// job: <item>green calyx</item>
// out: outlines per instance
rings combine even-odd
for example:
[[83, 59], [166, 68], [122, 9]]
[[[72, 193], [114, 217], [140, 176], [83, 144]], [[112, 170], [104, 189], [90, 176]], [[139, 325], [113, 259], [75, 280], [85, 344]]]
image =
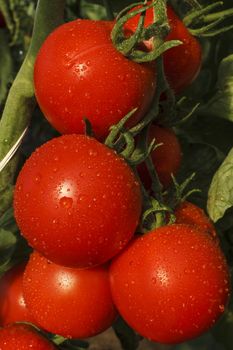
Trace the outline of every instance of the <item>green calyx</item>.
[[192, 188], [190, 185], [194, 178], [196, 174], [194, 173], [190, 176], [180, 184], [177, 182], [176, 178], [172, 175], [173, 184], [171, 188], [171, 191], [167, 195], [169, 206], [170, 207], [174, 210], [178, 205], [187, 200], [188, 196], [189, 197], [193, 194], [199, 192], [201, 192], [200, 189]]
[[[169, 32], [170, 28], [168, 22], [166, 14], [166, 1], [159, 0], [157, 1], [152, 1], [149, 5], [146, 1], [130, 5], [119, 14], [111, 35], [114, 46], [125, 56], [134, 61], [139, 63], [153, 61], [156, 59], [166, 51], [171, 48], [183, 44], [179, 41], [175, 40], [164, 42], [165, 38]], [[127, 26], [127, 22], [136, 15], [140, 15], [136, 31], [130, 35], [125, 28]], [[154, 23], [145, 28], [144, 23], [146, 11], [153, 7], [154, 15]], [[153, 46], [152, 50], [148, 52], [145, 50], [140, 48], [140, 46], [144, 48], [143, 42], [149, 40], [153, 40]], [[132, 10], [136, 5], [138, 5], [136, 9]]]
[[233, 24], [223, 26], [219, 28], [219, 24], [229, 18], [233, 16], [233, 8], [227, 9], [220, 11], [211, 13], [211, 12], [225, 4], [221, 0], [214, 3], [205, 7], [196, 8], [184, 17], [183, 20], [184, 23], [192, 35], [200, 37], [212, 37], [224, 32], [228, 31], [233, 29]]

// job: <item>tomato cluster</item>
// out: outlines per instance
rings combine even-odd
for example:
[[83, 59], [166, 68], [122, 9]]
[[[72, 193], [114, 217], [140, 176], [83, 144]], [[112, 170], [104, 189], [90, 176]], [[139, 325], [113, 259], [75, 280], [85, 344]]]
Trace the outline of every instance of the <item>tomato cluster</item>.
[[[150, 191], [152, 180], [149, 171], [144, 163], [132, 169], [124, 158], [101, 142], [111, 127], [136, 107], [137, 111], [125, 127], [131, 127], [144, 117], [151, 104], [156, 88], [155, 62], [139, 64], [130, 60], [117, 51], [110, 38], [113, 22], [103, 21], [77, 20], [62, 25], [51, 34], [42, 46], [36, 60], [34, 77], [36, 98], [45, 116], [57, 130], [64, 134], [47, 142], [33, 152], [22, 168], [16, 182], [14, 196], [14, 213], [20, 231], [34, 250], [27, 263], [19, 266], [6, 273], [1, 282], [0, 322], [4, 327], [0, 332], [0, 349], [31, 349], [51, 350], [56, 348], [29, 325], [8, 325], [18, 321], [31, 322], [46, 331], [69, 338], [84, 338], [96, 335], [111, 326], [119, 313], [131, 327], [143, 336], [161, 343], [178, 343], [197, 336], [210, 328], [223, 312], [228, 301], [230, 285], [228, 267], [217, 238], [215, 228], [201, 209], [188, 202], [180, 203], [174, 211], [177, 223], [163, 226], [142, 236], [138, 236], [141, 216], [144, 206], [141, 186]], [[178, 93], [193, 80], [200, 67], [201, 53], [199, 44], [189, 33], [172, 9], [168, 6], [168, 16], [172, 30], [166, 40], [181, 39], [185, 44], [179, 48], [174, 48], [164, 54], [165, 72], [172, 88]], [[152, 123], [148, 135], [148, 141], [156, 140], [161, 145], [151, 152], [151, 159], [163, 187], [168, 188], [180, 167], [182, 150], [177, 137], [172, 129]], [[96, 138], [85, 135], [85, 117], [90, 121]], [[127, 25], [131, 33], [136, 30], [138, 18], [134, 17]], [[152, 13], [150, 9], [146, 15], [146, 26], [152, 22]], [[180, 59], [183, 49], [186, 55]]]

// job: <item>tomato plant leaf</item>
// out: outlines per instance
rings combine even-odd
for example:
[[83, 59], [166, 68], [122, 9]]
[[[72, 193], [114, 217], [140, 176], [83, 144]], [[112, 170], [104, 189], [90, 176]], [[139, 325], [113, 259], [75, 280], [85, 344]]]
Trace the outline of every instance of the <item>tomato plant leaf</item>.
[[0, 0], [0, 9], [4, 15], [5, 20], [7, 26], [9, 30], [11, 41], [11, 45], [20, 45], [23, 49], [27, 49], [30, 42], [29, 37], [30, 37], [33, 24], [34, 17], [36, 4], [37, 0], [31, 0], [30, 2], [26, 0], [14, 0], [8, 1]]
[[14, 221], [13, 216], [13, 209], [12, 207], [9, 209], [1, 216], [0, 221], [0, 226], [1, 228], [5, 228]]
[[139, 344], [139, 342], [141, 339], [141, 337], [135, 333], [133, 329], [132, 329], [126, 324], [122, 318], [118, 318], [113, 327], [114, 330], [121, 343], [122, 347], [123, 350], [136, 350]]
[[[11, 232], [3, 229], [0, 229], [0, 265], [5, 265], [11, 258], [15, 249], [16, 244], [17, 240], [16, 236]], [[1, 267], [0, 270], [1, 272]]]
[[196, 188], [201, 190], [201, 192], [195, 192], [190, 196], [190, 200], [204, 209], [205, 209], [207, 200], [208, 193], [208, 189], [214, 174], [220, 165], [224, 158], [223, 153], [219, 151], [216, 147], [202, 142], [193, 142], [189, 140], [182, 139], [183, 159], [181, 168], [179, 173], [177, 177], [178, 182], [180, 183], [189, 177], [191, 174], [195, 173], [196, 175], [191, 183], [191, 187], [186, 190]]
[[0, 106], [2, 105], [6, 97], [8, 91], [8, 87], [9, 83], [11, 83], [13, 79], [13, 62], [11, 54], [10, 55], [9, 44], [7, 38], [5, 34], [5, 31], [1, 30], [0, 31]]
[[[28, 125], [35, 105], [33, 78], [33, 68], [36, 55], [42, 43], [48, 34], [63, 21], [63, 12], [65, 4], [65, 0], [54, 0], [49, 2], [40, 0], [37, 7], [37, 14], [35, 20], [34, 29], [30, 46], [23, 64], [14, 81], [8, 96], [1, 120], [0, 121], [0, 157], [1, 161], [15, 143], [22, 132]], [[0, 190], [1, 196], [0, 209], [2, 213], [9, 207], [12, 200], [12, 187], [10, 186], [14, 181], [14, 175], [17, 165], [17, 158], [14, 158], [0, 174]]]
[[82, 1], [81, 12], [80, 10], [82, 18], [87, 18], [93, 20], [101, 20], [106, 19], [106, 14], [107, 16], [106, 10], [104, 6], [96, 3], [91, 3], [85, 0]]
[[208, 114], [212, 113], [214, 115], [233, 121], [233, 54], [223, 59], [219, 67], [218, 73], [217, 92], [207, 105]]
[[5, 229], [0, 229], [0, 235], [1, 239], [0, 244], [0, 252], [4, 252], [3, 251], [10, 248], [16, 244], [16, 238], [14, 234], [12, 232], [4, 230]]
[[233, 207], [233, 181], [232, 183], [233, 175], [233, 148], [229, 153], [220, 167], [217, 171], [214, 176], [209, 190], [208, 199], [208, 212], [211, 218], [215, 222], [219, 220], [219, 219], [223, 217], [227, 209]]

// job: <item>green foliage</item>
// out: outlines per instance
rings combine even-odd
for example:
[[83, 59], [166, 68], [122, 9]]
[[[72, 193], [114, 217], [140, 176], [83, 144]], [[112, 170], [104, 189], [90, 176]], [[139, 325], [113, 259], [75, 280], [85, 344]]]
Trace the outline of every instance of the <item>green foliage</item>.
[[183, 181], [189, 176], [194, 173], [196, 173], [195, 177], [191, 183], [191, 188], [199, 189], [202, 191], [193, 193], [189, 199], [201, 207], [205, 209], [208, 190], [211, 180], [214, 174], [221, 163], [224, 157], [222, 153], [218, 149], [212, 145], [207, 144], [202, 142], [191, 142], [187, 140], [183, 139], [182, 145], [183, 153], [183, 162], [178, 178], [179, 182]]
[[[219, 220], [220, 232], [232, 234], [233, 228], [232, 210], [233, 204], [233, 150], [230, 151], [233, 145], [233, 49], [232, 32], [228, 32], [222, 36], [202, 41], [203, 53], [203, 67], [198, 78], [192, 86], [184, 94], [202, 105], [188, 121], [179, 127], [180, 138], [182, 142], [183, 156], [182, 167], [177, 179], [181, 183], [195, 171], [196, 175], [191, 184], [191, 188], [198, 188], [202, 191], [194, 193], [189, 199], [205, 209], [209, 190], [208, 210], [211, 217], [214, 221]], [[4, 13], [8, 29], [0, 29], [0, 109], [2, 109], [11, 83], [31, 43], [32, 31], [37, 0], [0, 0], [0, 10]], [[13, 210], [11, 208], [0, 217], [0, 275], [6, 271], [21, 260], [26, 259], [31, 251], [24, 239], [21, 237], [13, 217]], [[172, 348], [178, 350], [205, 349], [232, 350], [233, 317], [231, 309], [214, 329], [213, 333], [217, 342], [215, 342], [210, 334], [197, 341], [176, 346]], [[57, 134], [42, 118], [37, 108], [33, 113], [30, 105], [28, 120], [32, 117], [33, 121], [22, 148], [23, 160], [40, 144]], [[107, 19], [107, 13], [102, 0], [67, 0], [66, 13], [66, 20], [72, 20], [78, 17], [88, 18], [96, 20]], [[114, 326], [115, 331], [121, 342], [123, 349], [128, 350], [137, 349], [140, 339], [122, 320], [118, 320]], [[89, 345], [84, 342], [65, 340], [60, 342], [59, 348], [64, 350], [85, 348]], [[189, 5], [193, 6], [196, 0], [170, 0], [177, 10], [184, 14]], [[128, 5], [139, 1], [125, 0], [110, 0], [115, 15]], [[232, 254], [233, 239], [229, 241], [224, 238], [224, 249]], [[15, 180], [16, 166], [10, 180], [8, 175], [3, 179], [6, 186]], [[20, 109], [16, 108], [19, 114], [25, 113], [26, 104], [24, 100]], [[48, 18], [41, 22], [40, 29], [45, 27], [49, 22]], [[224, 7], [232, 6], [232, 0], [224, 0]], [[17, 114], [15, 125], [19, 126], [20, 120]], [[201, 4], [210, 4], [210, 0], [202, 0]], [[31, 97], [33, 100], [33, 91], [30, 85]], [[32, 75], [32, 69], [30, 69], [30, 84]], [[46, 13], [49, 1], [44, 8]], [[1, 205], [4, 199], [1, 195]], [[230, 150], [228, 157], [224, 158]]]
[[232, 149], [214, 176], [209, 190], [208, 207], [208, 212], [213, 221], [215, 222], [222, 218], [227, 209], [233, 207], [233, 149]]
[[[7, 231], [3, 229], [0, 229], [0, 235], [1, 239], [0, 244], [0, 266], [2, 267], [6, 265], [6, 264], [11, 258], [15, 249], [16, 243], [16, 237], [11, 231]], [[2, 272], [0, 267], [0, 273]]]
[[25, 0], [10, 0], [8, 1], [0, 0], [0, 9], [5, 17], [6, 23], [10, 33], [11, 39], [11, 45], [20, 45], [26, 49], [28, 48], [29, 40], [31, 33], [33, 25], [34, 18], [35, 8], [37, 1], [35, 0], [31, 1]]
[[213, 114], [213, 115], [233, 121], [233, 54], [223, 59], [219, 67], [218, 74], [218, 79], [216, 87], [217, 91], [216, 93], [207, 105], [208, 112]]
[[88, 18], [92, 20], [101, 20], [106, 19], [106, 10], [103, 4], [93, 3], [91, 3], [85, 0], [83, 0], [80, 12], [82, 18]]
[[1, 109], [6, 98], [9, 84], [12, 83], [13, 79], [13, 61], [10, 50], [8, 44], [8, 42], [6, 34], [4, 30], [0, 30], [0, 80], [1, 84], [0, 93], [0, 109]]
[[115, 332], [119, 339], [121, 343], [122, 347], [123, 350], [132, 350], [137, 349], [138, 346], [140, 341], [141, 337], [136, 334], [124, 321], [123, 319], [119, 317], [113, 326]]

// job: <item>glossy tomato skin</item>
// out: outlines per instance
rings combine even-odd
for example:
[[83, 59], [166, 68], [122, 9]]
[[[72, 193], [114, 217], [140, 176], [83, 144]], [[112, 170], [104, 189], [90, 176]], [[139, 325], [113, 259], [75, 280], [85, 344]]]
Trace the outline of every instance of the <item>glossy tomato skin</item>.
[[32, 327], [28, 325], [22, 324], [13, 324], [1, 329], [0, 330], [0, 350], [55, 350], [57, 349], [53, 344], [43, 337]]
[[111, 125], [115, 124], [124, 116], [134, 108], [139, 107], [131, 121], [134, 125], [144, 114], [151, 102], [155, 89], [155, 63], [139, 64], [129, 60], [116, 50], [111, 41], [110, 34], [114, 23], [110, 22], [85, 20], [76, 20], [63, 25], [50, 34], [42, 46], [36, 60], [34, 74], [35, 93], [39, 104], [48, 121], [61, 133], [84, 133], [84, 125], [83, 118], [87, 118], [91, 122], [96, 138], [101, 139], [107, 135]]
[[[171, 87], [174, 91], [177, 94], [181, 93], [186, 87], [190, 85], [197, 76], [201, 68], [202, 54], [201, 46], [197, 39], [191, 35], [180, 18], [176, 14], [171, 6], [167, 6], [167, 13], [170, 27], [170, 31], [166, 38], [166, 41], [175, 40], [179, 40], [184, 44], [172, 48], [165, 52], [163, 56], [164, 60], [164, 67], [166, 76]], [[126, 28], [134, 32], [136, 29], [138, 22], [139, 16], [135, 16], [127, 22]], [[146, 27], [153, 23], [153, 9], [151, 8], [146, 12], [145, 21], [145, 27]], [[144, 44], [150, 49], [152, 49], [152, 41], [148, 41]]]
[[110, 270], [111, 286], [114, 301], [120, 314], [130, 326], [143, 336], [157, 342], [170, 344], [182, 342], [200, 335], [211, 327], [223, 312], [229, 296], [230, 285], [228, 268], [224, 257], [217, 243], [210, 235], [184, 224], [175, 224], [168, 226], [164, 226], [141, 237], [132, 242], [126, 249], [113, 260]]
[[34, 323], [33, 317], [29, 313], [28, 309], [26, 307], [23, 295], [23, 275], [25, 267], [25, 263], [18, 265], [13, 268], [4, 274], [0, 281], [0, 325], [5, 326], [12, 323], [22, 321]]
[[[181, 162], [182, 158], [182, 154], [181, 147], [179, 141], [177, 137], [172, 129], [163, 127], [158, 125], [151, 125], [148, 136], [148, 140], [149, 144], [154, 138], [157, 144], [162, 144], [151, 153], [152, 160], [160, 181], [164, 188], [167, 188], [172, 183], [172, 179], [171, 174], [176, 175], [179, 169]], [[142, 181], [146, 188], [150, 189], [152, 182], [148, 171], [145, 164], [143, 163], [138, 166], [139, 175]]]
[[176, 219], [176, 223], [179, 224], [188, 224], [200, 229], [206, 232], [212, 236], [213, 238], [217, 238], [217, 234], [215, 228], [213, 224], [202, 209], [199, 207], [190, 202], [186, 201], [185, 201], [179, 205], [175, 210], [174, 212]]
[[90, 269], [67, 268], [50, 262], [38, 253], [34, 252], [31, 256], [24, 275], [24, 292], [26, 303], [34, 317], [43, 328], [50, 332], [71, 338], [83, 338], [92, 336], [100, 333], [111, 326], [117, 315], [115, 307], [113, 303], [110, 289], [108, 267], [106, 266], [101, 266]]
[[138, 224], [141, 211], [141, 190], [133, 172], [123, 159], [107, 147], [94, 139], [83, 135], [65, 135], [51, 140], [35, 151], [25, 164], [20, 173], [15, 187], [14, 200], [15, 217], [22, 233], [32, 247], [39, 251], [50, 260], [68, 266], [87, 267], [104, 263], [118, 253], [128, 242], [132, 237]]

